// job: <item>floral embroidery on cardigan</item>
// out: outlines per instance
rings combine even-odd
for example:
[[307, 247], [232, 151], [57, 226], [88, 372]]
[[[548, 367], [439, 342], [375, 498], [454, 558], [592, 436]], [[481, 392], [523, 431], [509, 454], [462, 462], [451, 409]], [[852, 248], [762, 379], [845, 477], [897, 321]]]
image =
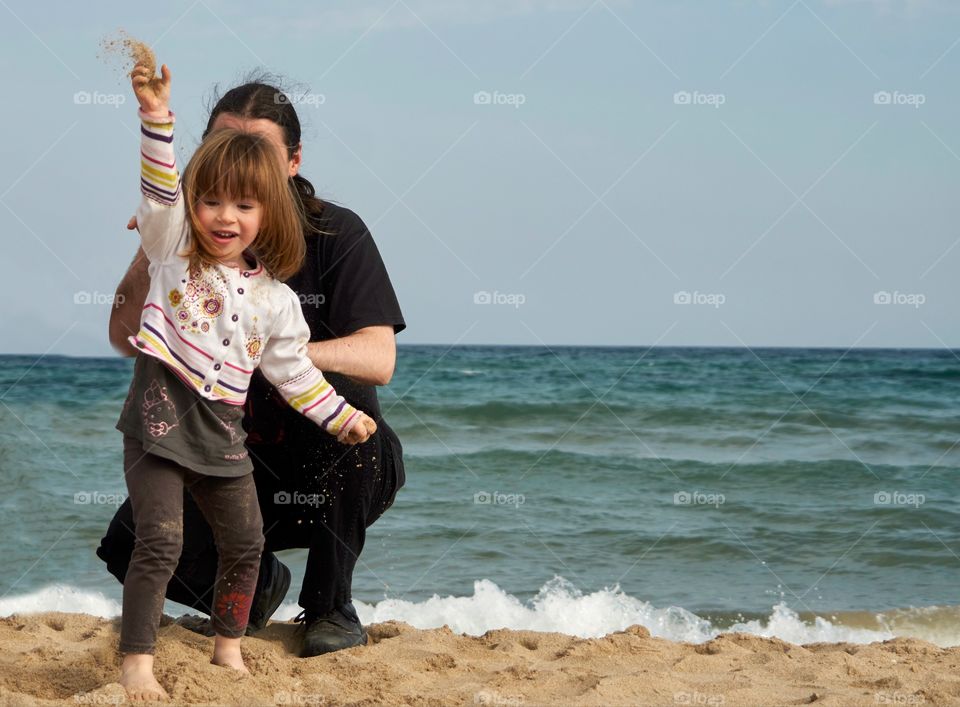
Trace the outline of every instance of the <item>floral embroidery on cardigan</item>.
[[254, 322], [253, 327], [247, 337], [246, 344], [246, 352], [251, 361], [255, 363], [260, 359], [263, 348], [263, 338], [256, 327], [257, 317], [254, 317]]
[[188, 281], [181, 292], [175, 288], [167, 295], [171, 305], [177, 308], [176, 317], [181, 329], [194, 333], [207, 333], [210, 329], [210, 320], [214, 320], [223, 313], [225, 297], [229, 284], [224, 276], [215, 268], [204, 265], [199, 269], [190, 270]]

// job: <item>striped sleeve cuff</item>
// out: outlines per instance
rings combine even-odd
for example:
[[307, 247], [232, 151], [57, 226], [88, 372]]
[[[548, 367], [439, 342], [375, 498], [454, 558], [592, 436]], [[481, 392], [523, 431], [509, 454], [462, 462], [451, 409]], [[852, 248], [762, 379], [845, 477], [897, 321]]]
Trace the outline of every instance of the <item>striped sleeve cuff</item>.
[[148, 198], [163, 205], [173, 205], [180, 196], [180, 180], [176, 165], [173, 143], [175, 116], [171, 111], [166, 118], [147, 116], [141, 109], [138, 113], [141, 120], [141, 192]]
[[359, 417], [360, 412], [335, 391], [319, 370], [312, 367], [277, 387], [278, 390], [293, 408], [315, 422], [325, 431], [335, 436], [352, 425]]

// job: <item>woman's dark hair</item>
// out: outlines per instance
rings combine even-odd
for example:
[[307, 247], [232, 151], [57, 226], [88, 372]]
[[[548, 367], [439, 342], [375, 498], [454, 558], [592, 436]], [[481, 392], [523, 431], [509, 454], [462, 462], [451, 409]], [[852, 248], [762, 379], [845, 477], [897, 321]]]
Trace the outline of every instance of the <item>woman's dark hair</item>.
[[[264, 72], [257, 72], [247, 76], [245, 82], [229, 90], [221, 96], [214, 89], [213, 104], [203, 138], [209, 135], [218, 116], [225, 113], [248, 119], [266, 119], [276, 124], [281, 130], [287, 150], [288, 158], [292, 159], [301, 141], [301, 125], [297, 114], [289, 98], [289, 93], [278, 87], [281, 83], [277, 76]], [[302, 207], [308, 232], [317, 230], [314, 225], [323, 208], [323, 201], [317, 197], [313, 185], [298, 173], [290, 179], [292, 191], [296, 202]]]

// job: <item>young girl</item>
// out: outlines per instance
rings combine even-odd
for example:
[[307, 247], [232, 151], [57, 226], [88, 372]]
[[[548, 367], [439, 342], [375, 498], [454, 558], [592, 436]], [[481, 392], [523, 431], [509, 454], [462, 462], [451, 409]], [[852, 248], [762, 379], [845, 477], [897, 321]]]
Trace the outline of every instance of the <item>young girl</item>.
[[219, 130], [201, 143], [180, 180], [172, 147], [174, 118], [168, 108], [171, 74], [165, 65], [160, 79], [140, 64], [130, 73], [141, 116], [141, 202], [137, 215], [143, 249], [149, 260], [151, 283], [137, 335], [129, 339], [139, 350], [133, 380], [117, 428], [124, 433], [124, 467], [136, 530], [136, 544], [124, 582], [120, 651], [125, 654], [120, 679], [132, 700], [168, 698], [153, 674], [153, 656], [166, 587], [178, 562], [182, 543], [183, 488], [189, 490], [213, 530], [220, 556], [211, 619], [216, 634], [212, 662], [247, 672], [240, 653], [240, 638], [245, 632], [264, 542], [262, 521], [241, 425], [245, 396], [253, 369], [259, 368], [291, 406], [348, 445], [363, 442], [376, 430], [376, 423], [337, 394], [307, 357], [308, 330], [297, 295], [281, 282], [301, 268], [304, 252], [302, 219], [274, 146], [264, 137], [232, 130]]

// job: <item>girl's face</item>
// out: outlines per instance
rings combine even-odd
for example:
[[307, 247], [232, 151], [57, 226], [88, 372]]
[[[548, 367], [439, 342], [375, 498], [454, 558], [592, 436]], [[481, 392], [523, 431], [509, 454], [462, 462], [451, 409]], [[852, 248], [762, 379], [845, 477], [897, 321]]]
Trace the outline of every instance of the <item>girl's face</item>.
[[202, 236], [209, 246], [209, 250], [223, 264], [236, 267], [246, 268], [243, 253], [254, 241], [259, 231], [262, 215], [262, 205], [255, 199], [238, 199], [222, 195], [212, 196], [208, 194], [199, 200], [195, 207], [197, 218], [203, 230]]

